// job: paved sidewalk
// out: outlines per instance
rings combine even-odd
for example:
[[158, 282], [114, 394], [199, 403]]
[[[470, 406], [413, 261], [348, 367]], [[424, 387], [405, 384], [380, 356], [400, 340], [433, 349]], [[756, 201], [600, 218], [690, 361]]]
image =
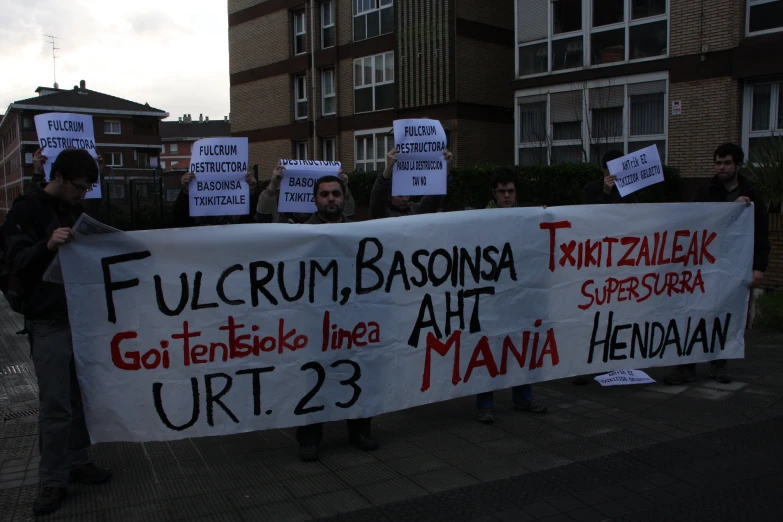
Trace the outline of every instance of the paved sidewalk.
[[[778, 520], [783, 512], [783, 446], [783, 335], [769, 332], [748, 333], [747, 360], [729, 362], [736, 382], [722, 386], [706, 378], [706, 365], [700, 366], [701, 382], [682, 386], [652, 385], [602, 388], [594, 383], [582, 388], [561, 380], [534, 386], [537, 398], [550, 405], [550, 414], [540, 415], [512, 411], [509, 392], [496, 393], [496, 423], [492, 426], [476, 424], [474, 399], [469, 397], [376, 417], [373, 430], [381, 445], [380, 450], [365, 454], [347, 445], [344, 423], [331, 423], [326, 427], [320, 463], [299, 463], [293, 430], [272, 430], [232, 436], [184, 440], [170, 443], [100, 444], [91, 449], [94, 460], [113, 469], [113, 481], [103, 486], [71, 486], [64, 508], [44, 520], [112, 521], [205, 520], [291, 521], [330, 518], [337, 520], [544, 520], [551, 522], [578, 520]], [[31, 504], [37, 490], [36, 388], [25, 337], [16, 335], [22, 321], [0, 302], [0, 521], [33, 520]], [[653, 369], [650, 375], [660, 380], [667, 370]]]

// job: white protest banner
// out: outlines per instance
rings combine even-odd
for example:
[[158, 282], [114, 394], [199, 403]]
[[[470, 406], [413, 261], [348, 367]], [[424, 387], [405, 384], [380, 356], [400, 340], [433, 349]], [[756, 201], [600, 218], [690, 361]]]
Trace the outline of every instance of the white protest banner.
[[617, 177], [615, 184], [621, 196], [624, 197], [645, 187], [665, 181], [659, 154], [656, 145], [652, 145], [607, 163], [608, 172]]
[[280, 164], [285, 167], [282, 178], [278, 206], [278, 211], [282, 213], [312, 213], [317, 211], [314, 201], [314, 183], [320, 178], [327, 175], [337, 176], [341, 167], [341, 162], [296, 160], [280, 160]]
[[646, 384], [657, 382], [644, 372], [639, 370], [621, 370], [597, 376], [593, 378], [602, 386], [628, 385], [635, 384]]
[[440, 122], [436, 120], [424, 119], [409, 119], [393, 121], [395, 143], [398, 150], [397, 159], [393, 171], [392, 192], [394, 196], [443, 195], [447, 193], [447, 166], [444, 157], [447, 142], [445, 132]]
[[79, 238], [60, 249], [77, 368], [89, 430], [94, 442], [164, 440], [234, 433], [369, 416], [491, 390], [573, 376], [743, 357], [753, 244], [753, 207], [707, 203], [622, 205], [609, 214], [594, 206], [477, 210], [351, 223], [313, 226], [239, 225], [103, 234]]
[[195, 174], [195, 179], [188, 185], [190, 217], [244, 215], [250, 213], [250, 192], [246, 180], [248, 156], [248, 138], [206, 138], [196, 141], [193, 145], [189, 171]]
[[[45, 177], [46, 181], [50, 180], [52, 166], [61, 151], [69, 148], [86, 149], [93, 157], [97, 159], [92, 115], [68, 113], [45, 113], [34, 116], [35, 125], [40, 147], [43, 148], [42, 154], [47, 157], [47, 161], [44, 165]], [[85, 199], [102, 199], [100, 176], [98, 180], [91, 189], [85, 196]]]

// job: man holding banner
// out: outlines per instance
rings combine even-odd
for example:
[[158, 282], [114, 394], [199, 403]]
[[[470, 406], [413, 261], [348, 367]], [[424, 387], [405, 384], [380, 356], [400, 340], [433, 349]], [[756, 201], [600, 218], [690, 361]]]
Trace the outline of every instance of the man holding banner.
[[70, 480], [94, 485], [109, 480], [112, 472], [89, 463], [88, 449], [90, 440], [85, 421], [81, 393], [75, 370], [72, 340], [64, 285], [42, 281], [43, 274], [61, 246], [74, 239], [72, 228], [83, 211], [79, 203], [98, 180], [98, 166], [89, 152], [83, 149], [66, 149], [60, 152], [51, 169], [51, 181], [43, 188], [17, 198], [7, 216], [5, 229], [7, 249], [6, 258], [12, 277], [17, 280], [22, 291], [22, 309], [31, 346], [31, 352], [39, 387], [39, 446], [41, 457], [39, 467], [40, 488], [33, 507], [36, 514], [48, 513], [58, 509], [66, 495], [66, 486]]

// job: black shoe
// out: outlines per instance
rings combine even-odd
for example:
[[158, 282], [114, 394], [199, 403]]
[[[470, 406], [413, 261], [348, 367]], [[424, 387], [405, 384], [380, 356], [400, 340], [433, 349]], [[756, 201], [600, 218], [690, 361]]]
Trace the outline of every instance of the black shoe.
[[317, 461], [319, 457], [318, 447], [314, 445], [308, 446], [300, 446], [299, 450], [299, 454], [300, 460], [304, 462], [308, 462]]
[[93, 485], [105, 483], [111, 479], [112, 475], [111, 471], [109, 469], [96, 466], [92, 463], [88, 463], [71, 471], [69, 477], [69, 482], [77, 482], [83, 484], [88, 484]]
[[355, 446], [362, 450], [367, 451], [371, 451], [376, 449], [380, 446], [376, 441], [369, 436], [362, 435], [354, 436], [353, 435], [349, 437], [350, 443]]
[[67, 488], [47, 487], [41, 487], [38, 494], [33, 504], [33, 510], [36, 515], [41, 515], [51, 513], [57, 510], [61, 505], [67, 494]]

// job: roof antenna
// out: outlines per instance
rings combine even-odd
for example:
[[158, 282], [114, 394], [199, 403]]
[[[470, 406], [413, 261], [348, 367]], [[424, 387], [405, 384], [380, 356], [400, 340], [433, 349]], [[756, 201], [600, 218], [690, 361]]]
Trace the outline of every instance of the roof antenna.
[[44, 34], [42, 35], [52, 40], [46, 42], [52, 45], [53, 66], [54, 80], [54, 88], [57, 89], [58, 85], [56, 79], [56, 58], [55, 51], [60, 49], [55, 46], [56, 42], [55, 41], [58, 37], [51, 35]]

